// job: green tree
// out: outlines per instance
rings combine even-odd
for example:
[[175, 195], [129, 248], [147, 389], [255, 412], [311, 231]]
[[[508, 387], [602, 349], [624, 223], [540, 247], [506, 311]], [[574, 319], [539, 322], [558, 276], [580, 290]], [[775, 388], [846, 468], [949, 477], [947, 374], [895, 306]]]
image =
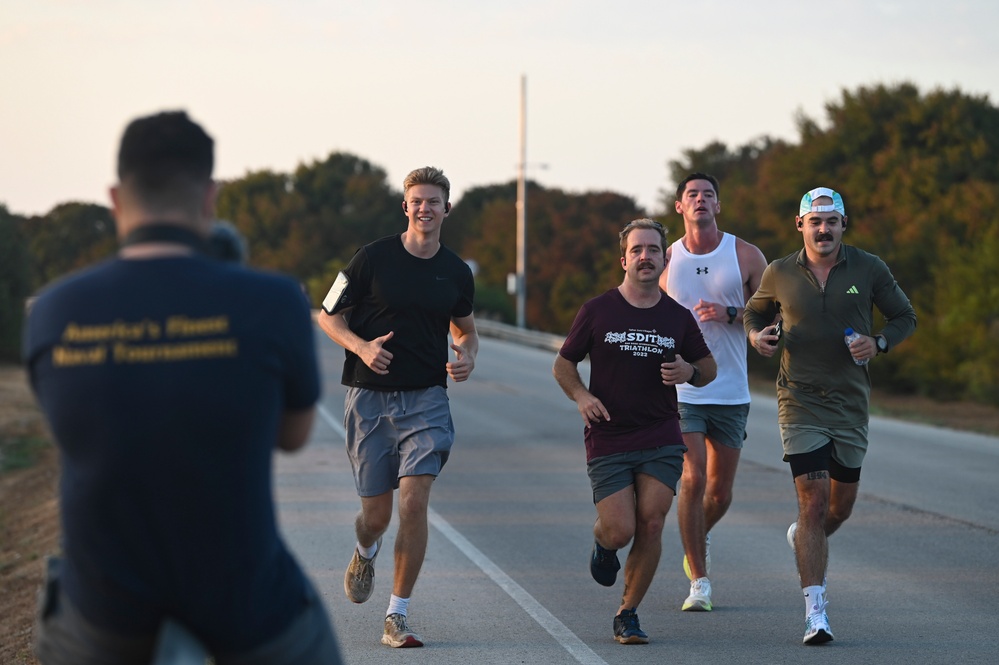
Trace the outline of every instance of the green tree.
[[31, 292], [31, 264], [27, 241], [21, 233], [21, 226], [24, 222], [23, 218], [10, 214], [6, 206], [0, 204], [0, 360], [7, 362], [18, 362], [20, 355], [20, 341], [26, 300]]
[[118, 247], [114, 222], [110, 210], [102, 205], [72, 202], [58, 205], [44, 216], [35, 216], [28, 219], [21, 226], [29, 244], [32, 261], [32, 283], [36, 288], [68, 273], [112, 256]]
[[303, 224], [309, 232], [310, 241], [316, 244], [319, 251], [309, 266], [310, 270], [318, 269], [331, 258], [349, 260], [359, 247], [379, 238], [406, 230], [406, 219], [401, 207], [402, 193], [389, 187], [384, 170], [358, 157], [345, 153], [333, 153], [323, 161], [301, 166], [296, 170], [294, 178], [295, 191], [301, 194], [305, 204]]
[[[609, 192], [567, 193], [559, 189], [545, 189], [529, 181], [527, 195], [527, 298], [525, 315], [527, 327], [557, 333], [566, 333], [578, 309], [584, 301], [619, 283], [622, 277], [617, 234], [628, 221], [646, 215], [632, 198]], [[489, 289], [495, 294], [505, 290], [507, 275], [516, 272], [516, 185], [512, 184], [469, 191], [456, 208], [462, 211], [462, 222], [479, 230], [478, 236], [470, 237], [461, 249], [462, 255], [474, 259], [481, 266], [476, 288]], [[510, 307], [507, 311], [512, 313], [514, 296], [507, 296]]]
[[[962, 243], [947, 235], [938, 239], [939, 259], [932, 269], [923, 311], [933, 312], [921, 320], [902, 375], [923, 393], [942, 398], [972, 400], [999, 405], [999, 260], [999, 224], [994, 220], [971, 244]], [[999, 189], [983, 187], [966, 203], [970, 209], [986, 216], [993, 215], [999, 202]]]
[[[452, 249], [464, 248], [480, 237], [488, 220], [495, 221], [485, 210], [501, 201], [505, 206], [498, 212], [505, 226], [511, 209], [515, 223], [516, 216], [515, 205], [517, 194], [517, 185], [515, 180], [504, 184], [475, 187], [464, 192], [460, 200], [453, 202], [452, 209], [442, 228], [442, 241]], [[468, 257], [475, 258], [484, 266], [488, 262], [476, 257]], [[536, 186], [531, 182], [530, 187]]]
[[239, 179], [224, 182], [220, 190], [216, 210], [218, 216], [233, 223], [246, 238], [249, 248], [250, 262], [255, 266], [293, 274], [299, 257], [295, 250], [289, 251], [289, 245], [297, 246], [296, 240], [301, 234], [298, 220], [302, 217], [305, 206], [302, 196], [296, 193], [290, 176], [270, 171], [251, 172]]
[[305, 283], [314, 305], [318, 305], [326, 291], [320, 284], [327, 279], [326, 290], [337, 272], [362, 245], [381, 237], [405, 229], [405, 217], [399, 206], [403, 196], [389, 187], [383, 170], [358, 157], [343, 153], [334, 153], [324, 160], [300, 165], [292, 175], [266, 171], [251, 173], [242, 178], [226, 182], [221, 190], [217, 209], [220, 217], [230, 220], [247, 237], [252, 265], [292, 274]]

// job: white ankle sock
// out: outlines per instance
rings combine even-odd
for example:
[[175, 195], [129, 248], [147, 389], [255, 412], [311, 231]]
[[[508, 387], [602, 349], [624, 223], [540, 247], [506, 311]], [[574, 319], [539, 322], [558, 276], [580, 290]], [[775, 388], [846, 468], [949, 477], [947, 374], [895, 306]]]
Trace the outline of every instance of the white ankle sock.
[[369, 560], [374, 557], [378, 550], [378, 545], [377, 541], [370, 547], [364, 547], [357, 543], [357, 550], [361, 557]]
[[386, 616], [393, 614], [400, 614], [406, 617], [410, 598], [401, 598], [395, 595], [390, 595], [390, 602], [386, 612]]

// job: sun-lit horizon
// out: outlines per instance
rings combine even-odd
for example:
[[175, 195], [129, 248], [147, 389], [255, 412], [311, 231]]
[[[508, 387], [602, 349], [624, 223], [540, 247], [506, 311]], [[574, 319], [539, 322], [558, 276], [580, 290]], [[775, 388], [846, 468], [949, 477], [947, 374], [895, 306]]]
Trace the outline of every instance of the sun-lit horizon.
[[57, 204], [75, 201], [108, 205], [107, 189], [114, 181], [114, 152], [124, 126], [132, 118], [165, 109], [184, 108], [216, 138], [216, 178], [235, 179], [257, 170], [288, 172], [339, 151], [353, 154], [385, 170], [395, 189], [409, 170], [429, 163], [443, 168], [451, 179], [455, 201], [470, 188], [509, 182], [517, 175], [521, 76], [527, 77], [527, 174], [541, 185], [573, 192], [612, 191], [632, 197], [652, 214], [660, 210], [660, 191], [670, 186], [667, 163], [717, 140], [736, 148], [764, 135], [797, 142], [796, 118], [802, 114], [825, 125], [824, 106], [863, 86], [912, 82], [923, 92], [955, 89], [999, 103], [999, 47], [990, 33], [999, 22], [999, 5], [985, 1], [837, 3], [778, 1], [758, 3], [712, 0], [697, 3], [516, 1], [492, 6], [434, 0], [418, 4], [374, 0], [364, 3], [324, 3], [311, 0], [122, 3], [114, 1], [8, 0], [0, 10], [0, 202], [16, 215], [44, 214]]

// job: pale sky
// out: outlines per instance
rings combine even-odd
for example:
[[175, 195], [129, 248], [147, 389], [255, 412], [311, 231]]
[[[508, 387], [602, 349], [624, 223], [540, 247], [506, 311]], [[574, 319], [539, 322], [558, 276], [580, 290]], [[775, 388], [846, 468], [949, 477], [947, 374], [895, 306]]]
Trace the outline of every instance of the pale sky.
[[654, 213], [669, 175], [666, 162], [717, 139], [734, 148], [762, 135], [796, 140], [795, 114], [801, 112], [824, 123], [824, 105], [861, 86], [912, 81], [923, 91], [956, 88], [999, 104], [999, 3], [994, 0], [770, 0], [649, 0], [460, 0], [0, 0], [0, 201], [16, 214], [41, 214], [68, 200], [108, 204], [107, 189], [114, 181], [115, 150], [128, 120], [164, 109], [185, 108], [216, 140], [216, 177], [233, 179], [264, 168], [284, 173], [337, 151], [350, 152], [386, 170], [395, 189], [410, 169], [429, 164], [443, 168], [452, 181], [454, 200], [471, 187], [504, 183], [517, 177], [521, 75], [527, 76], [527, 160], [530, 179], [572, 192], [611, 190], [629, 196]]

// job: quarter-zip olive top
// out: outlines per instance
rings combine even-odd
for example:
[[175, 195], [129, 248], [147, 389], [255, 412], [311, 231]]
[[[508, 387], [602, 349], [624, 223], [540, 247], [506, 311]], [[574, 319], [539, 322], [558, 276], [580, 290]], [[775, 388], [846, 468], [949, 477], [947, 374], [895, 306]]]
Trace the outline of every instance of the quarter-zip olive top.
[[[759, 288], [746, 305], [744, 323], [746, 331], [760, 330], [772, 324], [779, 312], [783, 321], [783, 345], [777, 382], [779, 424], [820, 424], [827, 427], [855, 427], [867, 424], [871, 383], [866, 366], [856, 365], [844, 341], [846, 327], [866, 336], [884, 335], [890, 349], [913, 333], [917, 322], [914, 309], [883, 260], [868, 252], [843, 244], [825, 283], [821, 285], [807, 265], [804, 249], [774, 261], [764, 271]], [[887, 320], [881, 331], [872, 331], [874, 306]]]

